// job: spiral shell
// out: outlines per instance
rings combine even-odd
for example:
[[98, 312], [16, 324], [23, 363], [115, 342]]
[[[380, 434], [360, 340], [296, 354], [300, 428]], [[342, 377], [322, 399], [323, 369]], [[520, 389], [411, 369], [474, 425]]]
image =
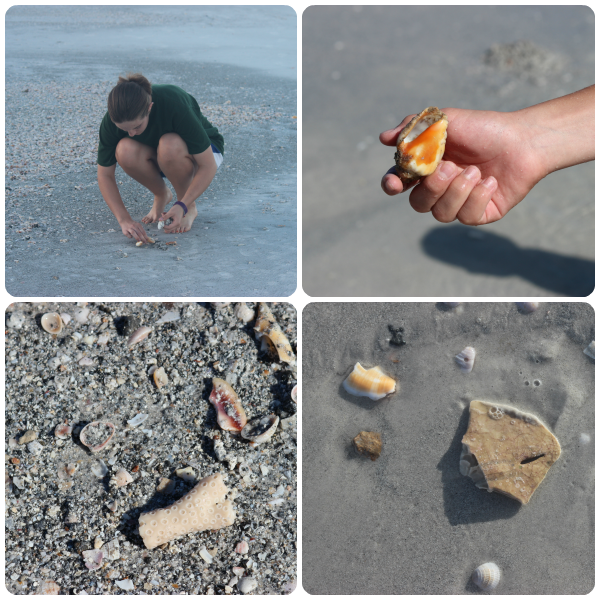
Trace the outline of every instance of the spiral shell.
[[460, 366], [462, 373], [470, 373], [472, 370], [474, 365], [474, 361], [476, 354], [475, 349], [471, 347], [467, 347], [458, 354], [455, 358], [456, 363]]
[[501, 572], [499, 567], [495, 563], [489, 562], [481, 565], [473, 572], [472, 579], [477, 586], [484, 591], [491, 591], [497, 587], [501, 578]]
[[61, 316], [57, 313], [45, 313], [41, 319], [41, 324], [43, 329], [48, 332], [55, 335], [61, 332], [62, 328], [62, 323]]

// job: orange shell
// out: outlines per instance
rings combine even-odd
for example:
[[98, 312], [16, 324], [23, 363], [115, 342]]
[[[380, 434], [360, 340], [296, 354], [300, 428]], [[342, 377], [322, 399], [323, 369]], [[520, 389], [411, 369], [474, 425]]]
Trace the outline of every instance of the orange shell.
[[366, 369], [357, 362], [353, 370], [343, 383], [344, 388], [351, 394], [357, 396], [365, 396], [375, 401], [395, 392], [396, 390], [396, 381], [392, 378], [384, 374], [379, 367], [374, 367], [370, 369]]
[[400, 132], [397, 143], [397, 152], [395, 153], [396, 171], [404, 186], [408, 185], [420, 178], [434, 173], [444, 154], [447, 134], [448, 120], [446, 115], [436, 107], [428, 107], [410, 121], [408, 125]]

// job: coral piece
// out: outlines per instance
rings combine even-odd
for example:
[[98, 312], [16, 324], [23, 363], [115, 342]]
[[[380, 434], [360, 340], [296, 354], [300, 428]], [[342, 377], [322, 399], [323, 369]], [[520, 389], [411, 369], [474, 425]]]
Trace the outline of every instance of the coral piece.
[[366, 370], [361, 364], [357, 362], [353, 370], [343, 383], [345, 390], [351, 394], [357, 396], [364, 396], [368, 397], [372, 400], [378, 400], [396, 391], [396, 381], [392, 378], [384, 374], [379, 367], [374, 367]]
[[475, 349], [471, 347], [467, 347], [455, 356], [455, 362], [459, 365], [462, 372], [465, 373], [469, 373], [472, 371], [476, 354]]
[[217, 420], [220, 427], [225, 430], [230, 431], [241, 431], [246, 424], [247, 418], [238, 396], [231, 386], [225, 381], [219, 378], [213, 378], [213, 389], [210, 395], [209, 399], [217, 411]]
[[374, 461], [380, 456], [382, 449], [382, 443], [381, 434], [374, 432], [361, 431], [353, 440], [354, 446], [359, 453], [365, 455]]
[[561, 453], [559, 442], [555, 437], [537, 417], [517, 410], [511, 407], [473, 400], [470, 405], [470, 419], [468, 428], [462, 440], [463, 448], [460, 459], [460, 470], [461, 474], [471, 477], [479, 488], [504, 494], [526, 505], [535, 491]]
[[142, 514], [139, 519], [139, 532], [147, 548], [150, 549], [192, 532], [219, 529], [233, 524], [236, 515], [231, 501], [224, 498], [230, 491], [224, 484], [221, 474], [214, 474], [203, 479], [186, 495], [169, 507]]

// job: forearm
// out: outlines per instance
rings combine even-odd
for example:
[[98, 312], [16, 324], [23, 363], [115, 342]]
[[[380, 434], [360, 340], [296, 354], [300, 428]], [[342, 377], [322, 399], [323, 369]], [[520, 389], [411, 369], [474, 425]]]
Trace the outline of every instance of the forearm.
[[108, 175], [103, 175], [99, 173], [98, 176], [98, 183], [100, 191], [105, 201], [119, 223], [121, 224], [131, 218], [122, 200], [115, 178]]
[[512, 113], [522, 133], [523, 142], [530, 146], [531, 150], [540, 156], [546, 174], [594, 159], [595, 86], [591, 86], [580, 91], [530, 107]]
[[215, 175], [217, 170], [216, 163], [214, 167], [201, 165], [199, 166], [195, 175], [183, 198], [179, 199], [178, 200], [189, 206], [207, 190]]

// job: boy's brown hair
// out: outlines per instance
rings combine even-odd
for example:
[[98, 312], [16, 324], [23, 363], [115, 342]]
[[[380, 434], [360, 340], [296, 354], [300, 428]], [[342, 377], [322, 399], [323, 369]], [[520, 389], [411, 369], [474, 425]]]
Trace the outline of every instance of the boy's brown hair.
[[130, 74], [125, 77], [119, 76], [118, 83], [110, 92], [108, 98], [108, 111], [110, 119], [116, 124], [134, 121], [138, 119], [147, 116], [149, 107], [152, 101], [151, 93], [152, 91], [151, 83], [141, 73]]

